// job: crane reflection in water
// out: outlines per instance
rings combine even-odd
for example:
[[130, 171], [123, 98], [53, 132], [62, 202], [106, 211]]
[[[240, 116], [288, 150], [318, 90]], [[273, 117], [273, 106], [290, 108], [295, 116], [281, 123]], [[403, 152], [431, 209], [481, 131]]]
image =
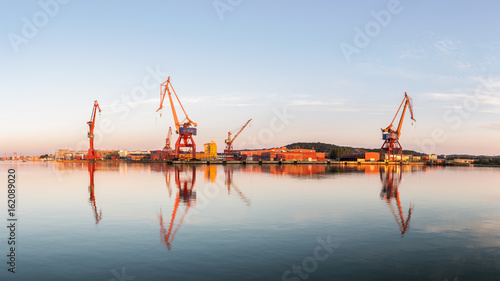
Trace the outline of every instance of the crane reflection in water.
[[246, 205], [246, 206], [250, 206], [251, 202], [249, 198], [234, 184], [233, 179], [234, 166], [230, 165], [226, 165], [224, 166], [225, 178], [225, 183], [227, 187], [229, 196], [231, 193], [231, 187], [235, 190], [240, 198]]
[[[380, 196], [381, 200], [385, 200], [391, 211], [400, 229], [402, 236], [409, 231], [410, 221], [413, 209], [413, 206], [410, 202], [410, 206], [408, 210], [408, 215], [406, 219], [405, 218], [403, 212], [399, 195], [399, 185], [402, 179], [402, 171], [401, 166], [397, 165], [388, 165], [390, 166], [381, 167], [379, 171], [380, 171], [380, 179], [382, 183], [382, 188]], [[397, 209], [396, 211], [394, 204], [394, 200]]]
[[96, 163], [94, 162], [90, 162], [88, 163], [87, 163], [90, 180], [89, 189], [89, 196], [90, 194], [89, 202], [92, 207], [96, 224], [97, 224], [101, 221], [102, 217], [102, 209], [98, 211], [96, 206], [96, 202], [94, 188], [95, 188], [94, 179], [94, 175], [96, 167]]
[[[170, 221], [167, 230], [161, 209], [158, 217], [160, 222], [160, 234], [161, 242], [166, 245], [169, 252], [172, 248], [172, 243], [174, 240], [176, 234], [180, 228], [190, 208], [196, 205], [196, 193], [193, 189], [196, 182], [196, 169], [194, 166], [188, 167], [184, 167], [175, 167], [174, 173], [175, 179], [175, 183], [177, 187], [177, 192], [173, 210], [172, 212]], [[167, 184], [170, 189], [170, 172], [166, 171]], [[182, 214], [179, 218], [178, 213], [180, 205], [184, 205], [184, 210]], [[179, 219], [177, 224], [176, 221], [178, 217]]]

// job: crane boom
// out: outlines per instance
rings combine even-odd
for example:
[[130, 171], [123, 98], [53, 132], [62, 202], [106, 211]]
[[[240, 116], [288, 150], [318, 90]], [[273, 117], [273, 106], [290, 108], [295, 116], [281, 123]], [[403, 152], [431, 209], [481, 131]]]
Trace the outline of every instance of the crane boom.
[[[191, 126], [195, 127], [198, 125], [190, 119], [187, 114], [170, 81], [170, 77], [168, 77], [167, 81], [161, 84], [160, 97], [160, 105], [158, 109], [157, 108], [157, 112], [161, 110], [163, 107], [164, 100], [167, 93], [168, 93], [169, 100], [171, 107], [174, 120], [177, 131], [178, 133], [180, 129], [180, 126], [186, 127], [190, 127]], [[173, 101], [172, 97], [171, 88], [185, 116], [185, 120], [189, 121], [187, 123], [181, 124], [180, 124], [176, 111]]]
[[240, 134], [245, 128], [252, 120], [253, 119], [249, 119], [241, 128], [235, 135], [232, 139], [230, 138], [231, 132], [228, 132], [228, 139], [230, 143], [233, 143], [234, 141]]
[[[411, 119], [416, 122], [413, 115], [413, 108], [412, 99], [408, 96], [406, 92], [405, 91], [405, 96], [398, 109], [391, 123], [387, 128], [383, 129], [382, 130], [383, 133], [394, 133], [398, 135], [398, 138], [400, 135], [403, 122], [405, 115], [406, 109], [409, 108], [410, 110], [411, 115]], [[403, 107], [403, 109], [401, 117], [398, 126], [398, 127], [395, 131], [393, 124], [399, 113], [402, 107]]]

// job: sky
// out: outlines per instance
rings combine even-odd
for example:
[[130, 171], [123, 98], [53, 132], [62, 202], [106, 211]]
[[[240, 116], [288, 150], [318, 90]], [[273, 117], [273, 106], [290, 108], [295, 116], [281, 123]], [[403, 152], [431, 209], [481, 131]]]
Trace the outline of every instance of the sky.
[[[154, 150], [163, 148], [169, 125], [175, 127], [169, 104], [159, 114], [160, 84], [169, 77], [189, 117], [198, 124], [198, 135], [194, 138], [200, 151], [206, 142], [215, 141], [221, 153], [228, 131], [236, 132], [249, 118], [254, 119], [233, 144], [235, 149], [277, 147], [296, 142], [319, 142], [377, 149], [382, 145], [381, 130], [390, 124], [406, 92], [413, 100], [414, 122], [405, 116], [400, 142], [404, 148], [428, 153], [500, 155], [500, 38], [498, 34], [500, 1], [431, 1], [391, 0], [359, 1], [250, 0], [132, 1], [103, 0], [97, 1], [61, 0], [17, 1], [0, 0], [0, 55], [2, 136], [0, 140], [0, 154], [42, 155], [63, 148], [88, 150], [87, 124], [95, 99], [103, 111], [96, 119], [95, 148], [102, 149]], [[185, 118], [178, 106], [179, 120]]]

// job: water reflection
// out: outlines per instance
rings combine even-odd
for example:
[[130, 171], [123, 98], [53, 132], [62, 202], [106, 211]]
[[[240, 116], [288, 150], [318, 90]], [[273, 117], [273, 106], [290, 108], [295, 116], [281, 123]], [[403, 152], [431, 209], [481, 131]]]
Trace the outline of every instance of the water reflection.
[[[391, 211], [400, 229], [402, 236], [409, 231], [410, 221], [413, 209], [411, 202], [408, 211], [408, 215], [406, 219], [405, 218], [403, 212], [399, 195], [399, 185], [402, 179], [402, 166], [385, 166], [380, 168], [380, 179], [382, 182], [382, 189], [380, 195], [381, 200], [385, 200]], [[393, 199], [395, 199], [395, 203], [397, 208], [397, 212], [393, 203]]]
[[231, 189], [231, 187], [237, 192], [240, 198], [247, 206], [251, 206], [251, 202], [239, 188], [234, 184], [233, 179], [233, 174], [235, 167], [233, 166], [226, 166], [228, 165], [224, 166], [225, 177], [226, 179], [225, 183], [228, 189], [228, 195], [230, 195]]
[[101, 221], [102, 217], [102, 209], [99, 210], [99, 212], [97, 211], [95, 195], [94, 190], [95, 186], [94, 181], [94, 175], [96, 168], [96, 163], [91, 162], [93, 163], [87, 163], [90, 180], [89, 188], [89, 196], [90, 194], [89, 202], [92, 207], [96, 224], [97, 224]]
[[[169, 225], [167, 230], [165, 226], [165, 222], [163, 216], [162, 210], [160, 207], [160, 213], [158, 217], [160, 222], [160, 234], [161, 242], [166, 245], [168, 250], [170, 251], [176, 234], [180, 228], [190, 208], [196, 205], [196, 193], [193, 189], [196, 182], [196, 169], [194, 166], [188, 167], [181, 166], [175, 168], [174, 174], [175, 178], [175, 183], [177, 187], [177, 193]], [[175, 226], [180, 204], [184, 205], [184, 210], [178, 221], [176, 226]], [[167, 182], [167, 187], [169, 185], [170, 174], [168, 170], [166, 174]]]

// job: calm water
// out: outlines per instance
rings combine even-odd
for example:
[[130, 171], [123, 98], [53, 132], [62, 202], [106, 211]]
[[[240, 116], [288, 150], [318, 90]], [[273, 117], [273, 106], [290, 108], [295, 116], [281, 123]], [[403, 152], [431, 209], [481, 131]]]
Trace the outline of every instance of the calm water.
[[[283, 166], [222, 166], [176, 167], [159, 164], [9, 163], [0, 163], [3, 191], [0, 209], [4, 215], [0, 235], [0, 280], [307, 280], [500, 280], [500, 169], [489, 168], [367, 167]], [[18, 177], [17, 274], [7, 273], [7, 232], [6, 177], [8, 167], [15, 167]]]

